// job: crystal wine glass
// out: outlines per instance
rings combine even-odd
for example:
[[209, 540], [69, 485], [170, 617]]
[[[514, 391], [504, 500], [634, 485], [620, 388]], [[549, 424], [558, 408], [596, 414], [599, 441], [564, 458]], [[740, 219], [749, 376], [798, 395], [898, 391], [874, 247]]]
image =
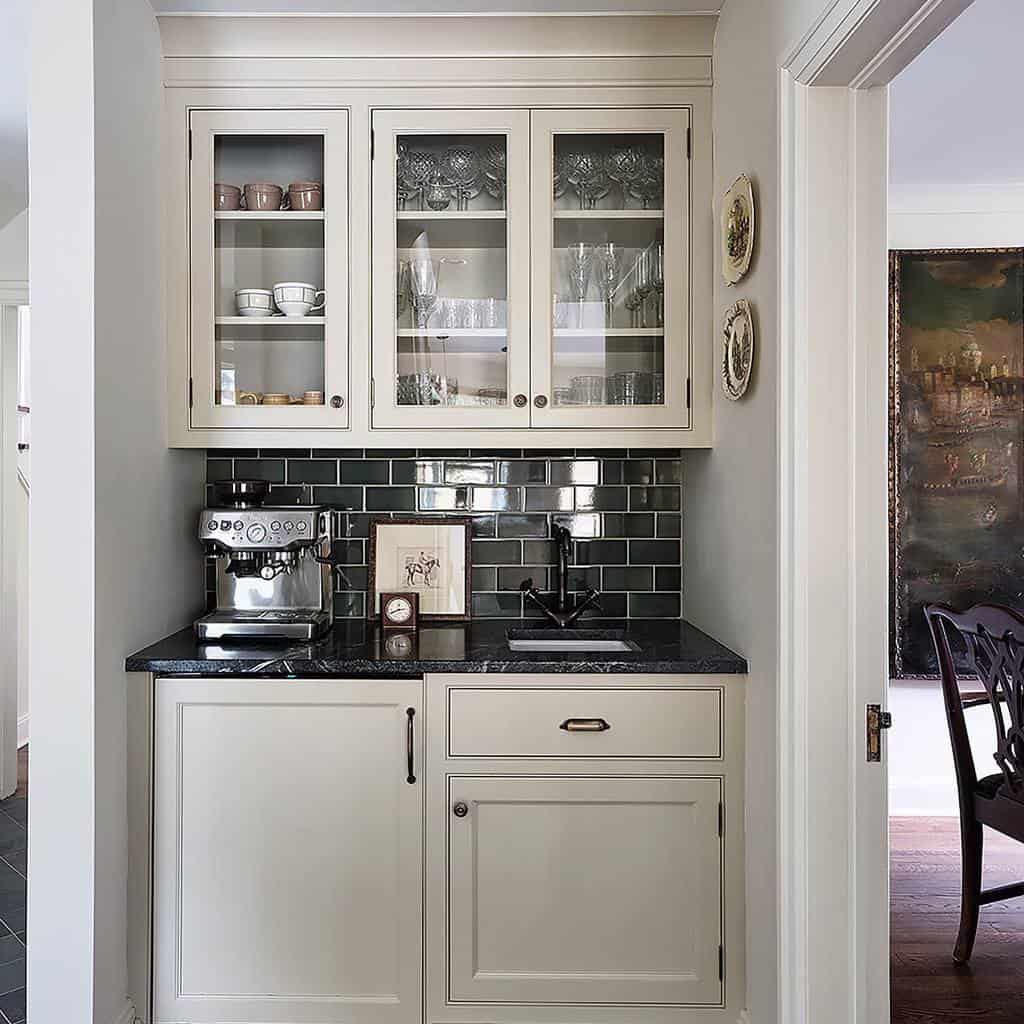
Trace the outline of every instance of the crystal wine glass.
[[635, 268], [635, 290], [638, 296], [639, 326], [645, 329], [648, 325], [647, 318], [646, 300], [654, 289], [652, 265], [653, 261], [650, 247], [643, 249], [638, 253]]
[[623, 250], [620, 244], [612, 242], [607, 242], [598, 249], [601, 259], [600, 271], [597, 282], [599, 291], [605, 306], [605, 328], [611, 328], [613, 324], [615, 294], [622, 279], [623, 263]]
[[484, 185], [488, 193], [494, 198], [504, 201], [507, 188], [507, 171], [505, 146], [501, 144], [495, 144], [488, 147], [484, 154], [483, 171], [485, 180]]
[[651, 255], [651, 273], [654, 292], [656, 293], [656, 326], [664, 327], [664, 243], [659, 241], [653, 244]]
[[627, 205], [627, 196], [642, 176], [644, 168], [643, 156], [641, 150], [635, 146], [623, 146], [613, 150], [605, 159], [605, 169], [609, 179], [618, 185], [622, 193], [623, 208]]
[[435, 156], [429, 152], [421, 150], [409, 151], [405, 172], [406, 193], [408, 198], [419, 196], [420, 211], [424, 209], [424, 203], [426, 186], [437, 170], [437, 162]]
[[441, 159], [440, 168], [441, 174], [450, 182], [456, 196], [458, 209], [462, 211], [467, 210], [469, 200], [479, 195], [482, 187], [480, 183], [480, 159], [475, 148], [468, 146], [449, 146]]
[[583, 305], [588, 289], [592, 266], [593, 248], [589, 243], [578, 242], [570, 245], [566, 251], [567, 275], [573, 297], [577, 305], [577, 328], [583, 328]]
[[410, 267], [408, 261], [399, 259], [396, 270], [396, 320], [400, 322], [408, 306]]
[[428, 257], [417, 257], [410, 262], [410, 282], [413, 310], [415, 315], [417, 328], [422, 331], [426, 329], [437, 302], [437, 274], [434, 262]]
[[452, 189], [448, 181], [442, 177], [440, 173], [435, 173], [425, 187], [424, 195], [427, 206], [433, 211], [443, 211], [450, 205]]

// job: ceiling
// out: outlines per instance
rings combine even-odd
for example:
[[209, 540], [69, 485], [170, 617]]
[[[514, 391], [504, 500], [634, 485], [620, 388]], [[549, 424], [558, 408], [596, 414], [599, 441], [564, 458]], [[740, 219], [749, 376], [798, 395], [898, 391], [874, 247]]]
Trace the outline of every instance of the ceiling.
[[0, 228], [28, 205], [27, 104], [28, 0], [7, 0], [4, 13], [4, 30], [0, 37]]
[[550, 13], [671, 13], [716, 14], [722, 6], [722, 0], [150, 0], [157, 13], [354, 14], [411, 14]]

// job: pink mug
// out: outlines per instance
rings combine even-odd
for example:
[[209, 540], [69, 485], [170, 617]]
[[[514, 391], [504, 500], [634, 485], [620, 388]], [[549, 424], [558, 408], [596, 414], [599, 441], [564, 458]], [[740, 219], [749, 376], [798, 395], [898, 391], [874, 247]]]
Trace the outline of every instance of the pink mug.
[[270, 183], [249, 183], [244, 186], [245, 207], [250, 211], [274, 211], [288, 208], [288, 200], [280, 186]]
[[214, 210], [219, 211], [236, 211], [242, 208], [242, 191], [237, 186], [220, 183], [214, 183]]

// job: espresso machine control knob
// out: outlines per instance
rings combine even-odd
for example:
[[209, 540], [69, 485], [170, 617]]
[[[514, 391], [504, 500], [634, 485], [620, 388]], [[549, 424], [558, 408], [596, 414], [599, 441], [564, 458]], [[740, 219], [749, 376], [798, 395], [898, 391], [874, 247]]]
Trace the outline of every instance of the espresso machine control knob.
[[246, 532], [246, 536], [249, 541], [253, 543], [261, 543], [266, 539], [267, 533], [266, 527], [258, 522], [250, 525]]

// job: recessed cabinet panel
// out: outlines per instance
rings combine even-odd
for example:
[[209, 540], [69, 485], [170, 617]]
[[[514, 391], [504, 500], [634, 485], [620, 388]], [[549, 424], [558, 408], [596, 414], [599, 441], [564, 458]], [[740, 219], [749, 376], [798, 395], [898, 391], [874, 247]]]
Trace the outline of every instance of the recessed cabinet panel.
[[379, 111], [374, 113], [374, 324], [374, 425], [427, 428], [451, 426], [528, 426], [527, 400], [529, 364], [528, 277], [528, 115], [524, 111]]
[[[154, 927], [154, 1021], [338, 1024], [419, 1024], [421, 1011], [422, 785], [407, 783], [407, 707], [420, 713], [420, 681], [160, 680], [157, 685], [155, 732]], [[414, 774], [422, 774], [421, 748], [414, 748]]]
[[190, 190], [192, 425], [202, 427], [347, 427], [348, 259], [347, 115], [346, 111], [196, 111], [191, 114], [192, 150]]
[[688, 111], [668, 110], [532, 111], [533, 297], [533, 426], [689, 427], [686, 399], [689, 370], [689, 173], [687, 151]]
[[[723, 999], [718, 960], [721, 937], [721, 840], [717, 831], [721, 784], [718, 778], [454, 777], [448, 779], [449, 817], [448, 905], [449, 1003], [716, 1005]], [[491, 1005], [482, 1017], [502, 1021], [501, 1007]]]

